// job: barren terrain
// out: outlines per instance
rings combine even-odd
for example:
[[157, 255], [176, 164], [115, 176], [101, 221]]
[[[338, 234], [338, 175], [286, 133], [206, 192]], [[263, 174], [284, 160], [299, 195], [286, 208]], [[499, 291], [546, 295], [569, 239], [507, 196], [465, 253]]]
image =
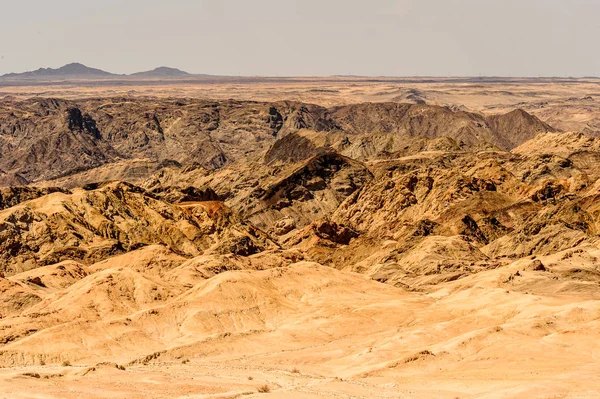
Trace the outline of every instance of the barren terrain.
[[239, 398], [595, 398], [600, 396], [600, 171], [600, 87], [595, 79], [374, 79], [337, 77], [301, 79], [170, 80], [118, 85], [107, 82], [51, 82], [0, 86], [0, 398]]
[[338, 76], [319, 78], [220, 78], [159, 80], [153, 79], [135, 83], [122, 81], [117, 84], [109, 82], [86, 81], [68, 82], [58, 81], [35, 85], [26, 82], [16, 85], [0, 84], [0, 97], [7, 96], [21, 99], [36, 97], [52, 97], [68, 99], [133, 96], [131, 97], [178, 98], [185, 97], [217, 100], [298, 101], [327, 107], [366, 102], [386, 102], [421, 103], [446, 106], [488, 114], [502, 113], [520, 108], [532, 113], [562, 130], [588, 132], [596, 134], [600, 131], [599, 111], [600, 79], [596, 78], [421, 78], [367, 78]]

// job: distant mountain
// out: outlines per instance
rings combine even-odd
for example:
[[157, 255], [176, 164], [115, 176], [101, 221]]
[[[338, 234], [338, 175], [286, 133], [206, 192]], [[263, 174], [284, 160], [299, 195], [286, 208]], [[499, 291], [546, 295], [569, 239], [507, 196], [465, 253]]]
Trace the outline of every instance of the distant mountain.
[[80, 63], [71, 63], [56, 69], [50, 68], [41, 68], [34, 71], [30, 71], [22, 73], [11, 73], [1, 76], [2, 78], [13, 79], [53, 79], [76, 78], [110, 78], [120, 76], [98, 69], [88, 67]]
[[11, 73], [0, 76], [0, 80], [10, 81], [27, 80], [46, 80], [61, 79], [65, 80], [72, 79], [135, 79], [142, 78], [169, 79], [191, 77], [205, 77], [211, 75], [197, 74], [193, 74], [174, 68], [162, 66], [149, 71], [138, 72], [127, 75], [123, 74], [114, 74], [99, 69], [88, 67], [80, 63], [71, 63], [59, 68], [41, 68], [34, 71], [30, 71], [21, 73]]
[[132, 77], [155, 78], [171, 78], [188, 77], [193, 75], [179, 69], [162, 66], [154, 69], [154, 70], [135, 73], [128, 75]]

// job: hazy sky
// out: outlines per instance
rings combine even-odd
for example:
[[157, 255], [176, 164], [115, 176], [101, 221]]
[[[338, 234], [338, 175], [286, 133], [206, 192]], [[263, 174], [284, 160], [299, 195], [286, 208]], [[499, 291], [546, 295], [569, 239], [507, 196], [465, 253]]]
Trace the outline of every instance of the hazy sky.
[[418, 75], [455, 76], [479, 75], [520, 76], [573, 76], [600, 75], [600, 0], [268, 0], [0, 0], [0, 74], [61, 65], [75, 61], [116, 73], [129, 73], [165, 65], [181, 68], [189, 72], [232, 75], [267, 75], [271, 76], [344, 74], [406, 76]]

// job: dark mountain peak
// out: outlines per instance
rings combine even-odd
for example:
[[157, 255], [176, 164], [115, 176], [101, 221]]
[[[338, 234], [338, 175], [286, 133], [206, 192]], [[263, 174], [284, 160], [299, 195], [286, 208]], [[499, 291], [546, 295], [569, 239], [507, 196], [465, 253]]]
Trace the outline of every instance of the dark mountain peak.
[[109, 75], [113, 74], [106, 72], [99, 69], [88, 67], [80, 63], [74, 62], [75, 63], [70, 63], [63, 66], [55, 70], [58, 72], [71, 75], [76, 74], [94, 74]]
[[64, 80], [75, 79], [108, 79], [115, 78], [119, 79], [140, 78], [161, 79], [180, 78], [210, 76], [205, 74], [194, 75], [176, 68], [161, 66], [149, 71], [138, 72], [128, 75], [111, 73], [95, 68], [90, 67], [78, 62], [72, 62], [58, 68], [40, 68], [36, 70], [19, 73], [12, 73], [0, 75], [0, 79], [7, 80], [49, 80], [60, 79]]
[[487, 123], [497, 136], [504, 138], [504, 147], [507, 149], [512, 149], [529, 140], [534, 138], [539, 132], [554, 132], [557, 130], [547, 124], [534, 115], [530, 114], [522, 109], [518, 108], [504, 114], [486, 116]]
[[192, 76], [186, 72], [176, 68], [167, 67], [165, 66], [161, 66], [149, 71], [140, 72], [131, 74], [130, 76], [137, 77], [157, 77], [161, 78], [170, 77], [181, 77]]
[[65, 64], [64, 66], [59, 68], [59, 69], [63, 69], [76, 68], [84, 69], [88, 68], [88, 67], [81, 63], [76, 62], [72, 62], [72, 63]]
[[99, 69], [88, 67], [80, 63], [70, 63], [58, 68], [40, 68], [34, 71], [30, 71], [22, 73], [12, 73], [1, 76], [7, 78], [19, 79], [22, 78], [36, 79], [59, 78], [69, 78], [73, 77], [80, 78], [94, 78], [111, 77], [116, 75]]

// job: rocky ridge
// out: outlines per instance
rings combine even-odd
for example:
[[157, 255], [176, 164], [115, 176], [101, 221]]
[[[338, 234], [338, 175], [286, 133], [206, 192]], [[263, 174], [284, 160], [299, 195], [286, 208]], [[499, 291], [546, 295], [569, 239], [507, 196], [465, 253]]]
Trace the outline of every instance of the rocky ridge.
[[[332, 147], [342, 154], [361, 160], [378, 159], [404, 152], [417, 146], [439, 148], [491, 145], [504, 149], [510, 149], [538, 133], [554, 129], [521, 110], [499, 117], [485, 117], [464, 112], [455, 112], [443, 107], [417, 104], [369, 103], [329, 109], [314, 105], [291, 102], [266, 103], [237, 101], [163, 100], [112, 98], [76, 102], [54, 99], [37, 99], [18, 102], [0, 101], [0, 184], [7, 185], [38, 183], [87, 173], [100, 167], [106, 168], [127, 161], [150, 160], [147, 170], [139, 169], [138, 179], [149, 176], [160, 166], [170, 163], [186, 166], [196, 164], [211, 170], [239, 161], [245, 162], [261, 157], [272, 146], [265, 159], [269, 163], [288, 160], [299, 161]], [[422, 143], [406, 147], [407, 140]]]

